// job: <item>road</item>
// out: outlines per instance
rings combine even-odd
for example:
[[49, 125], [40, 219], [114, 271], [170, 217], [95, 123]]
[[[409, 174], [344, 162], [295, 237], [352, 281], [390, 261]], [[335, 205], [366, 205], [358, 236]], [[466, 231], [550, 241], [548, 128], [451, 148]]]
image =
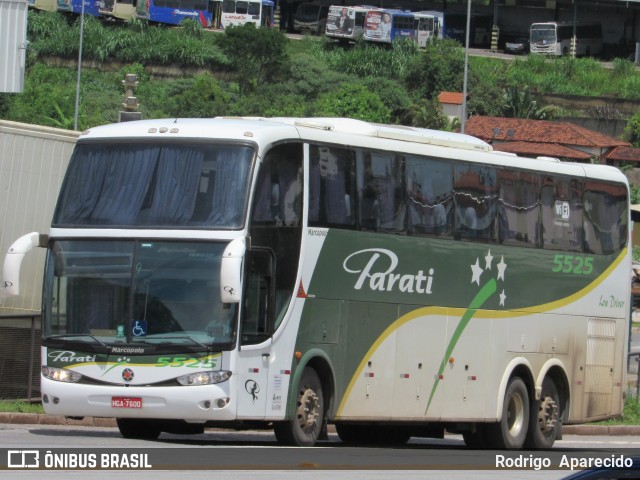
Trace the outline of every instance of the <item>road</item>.
[[[600, 437], [568, 436], [558, 442], [551, 452], [496, 452], [467, 450], [460, 436], [447, 436], [444, 440], [414, 439], [407, 445], [399, 448], [378, 448], [352, 447], [340, 442], [336, 434], [330, 434], [329, 439], [312, 448], [291, 448], [279, 446], [271, 432], [237, 432], [209, 430], [203, 435], [187, 436], [163, 434], [158, 441], [127, 440], [120, 437], [116, 428], [0, 424], [0, 471], [3, 479], [64, 479], [87, 478], [89, 471], [74, 471], [68, 458], [73, 457], [79, 462], [93, 457], [99, 466], [103, 455], [115, 455], [116, 464], [111, 465], [112, 470], [98, 470], [89, 473], [97, 478], [170, 480], [210, 478], [215, 471], [215, 478], [264, 480], [298, 478], [302, 474], [306, 480], [323, 479], [338, 480], [381, 479], [426, 480], [440, 478], [459, 480], [472, 478], [476, 480], [491, 479], [527, 480], [531, 479], [558, 480], [568, 475], [570, 471], [556, 469], [563, 457], [573, 462], [597, 456], [627, 458], [640, 452], [640, 436]], [[46, 454], [50, 467], [55, 457], [63, 469], [6, 469], [10, 458], [13, 466], [19, 465], [15, 451], [38, 452], [41, 468]], [[496, 469], [497, 455], [505, 454], [506, 462], [527, 461], [534, 465], [524, 469]], [[143, 458], [152, 469], [136, 468], [131, 457]], [[554, 468], [535, 471], [534, 461], [541, 464], [546, 461]]]

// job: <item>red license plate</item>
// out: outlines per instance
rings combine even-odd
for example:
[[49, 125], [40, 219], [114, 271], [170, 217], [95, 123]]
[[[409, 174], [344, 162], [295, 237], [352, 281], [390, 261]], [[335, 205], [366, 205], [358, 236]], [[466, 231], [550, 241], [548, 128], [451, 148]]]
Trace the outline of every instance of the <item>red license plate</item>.
[[142, 408], [142, 398], [136, 397], [112, 397], [112, 408]]

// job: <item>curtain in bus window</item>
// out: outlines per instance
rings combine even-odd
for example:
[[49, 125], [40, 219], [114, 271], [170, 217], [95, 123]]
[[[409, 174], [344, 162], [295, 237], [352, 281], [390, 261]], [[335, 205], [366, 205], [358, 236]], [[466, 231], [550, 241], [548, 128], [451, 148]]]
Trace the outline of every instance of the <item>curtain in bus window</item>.
[[582, 204], [582, 185], [579, 180], [562, 177], [545, 176], [542, 181], [541, 198], [542, 226], [542, 235], [543, 247], [549, 249], [576, 251], [582, 251], [584, 234]]
[[65, 186], [65, 195], [62, 199], [61, 218], [57, 218], [57, 223], [108, 224], [132, 224], [137, 216], [155, 168], [160, 148], [156, 147], [141, 148], [132, 153], [127, 146], [115, 146], [107, 151], [90, 148], [79, 148], [77, 156], [80, 165], [73, 168]]
[[495, 220], [497, 211], [498, 197], [498, 187], [496, 169], [488, 167], [481, 167], [461, 164], [454, 167], [455, 215], [455, 229], [456, 238], [494, 242], [497, 240]]
[[625, 247], [627, 243], [628, 217], [626, 191], [626, 186], [593, 181], [588, 181], [585, 185], [583, 198], [585, 238], [584, 237], [585, 250], [592, 253], [607, 254], [616, 253]]
[[498, 182], [500, 186], [499, 213], [499, 234], [500, 242], [505, 244], [534, 247], [538, 244], [539, 236], [540, 203], [539, 199], [540, 189], [540, 180], [538, 175], [531, 173], [502, 169], [498, 173]]
[[406, 232], [406, 202], [404, 180], [404, 157], [383, 153], [366, 152], [358, 160], [357, 170], [358, 174], [359, 227], [368, 230], [384, 230], [392, 232]]
[[234, 147], [235, 148], [221, 148], [217, 150], [215, 167], [216, 171], [212, 201], [212, 210], [206, 222], [206, 226], [224, 226], [237, 227], [241, 225], [244, 211], [246, 187], [250, 164], [247, 160], [247, 149]]
[[406, 169], [409, 215], [409, 229], [412, 234], [447, 235], [451, 234], [453, 207], [452, 171], [450, 164], [425, 158], [407, 157]]
[[326, 147], [310, 146], [310, 167], [311, 171], [309, 186], [309, 224], [316, 226], [328, 226], [333, 225], [342, 226], [353, 225], [355, 220], [353, 215], [355, 186], [353, 182], [355, 161], [354, 152], [350, 150]]
[[[166, 146], [162, 149], [158, 165], [152, 203], [148, 211], [149, 219], [138, 219], [138, 224], [184, 224], [192, 217], [199, 184], [199, 178], [202, 167], [204, 156], [202, 149], [189, 149], [183, 146], [178, 147]], [[144, 214], [145, 210], [140, 213]]]

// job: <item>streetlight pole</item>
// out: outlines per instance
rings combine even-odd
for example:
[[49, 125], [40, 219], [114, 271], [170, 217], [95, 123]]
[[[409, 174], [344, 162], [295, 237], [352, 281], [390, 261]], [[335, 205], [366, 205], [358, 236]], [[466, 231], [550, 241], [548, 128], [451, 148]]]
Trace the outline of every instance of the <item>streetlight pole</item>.
[[471, 4], [471, 0], [468, 0], [468, 4], [466, 26], [465, 51], [464, 75], [463, 86], [462, 112], [461, 125], [461, 133], [465, 133], [466, 114], [467, 93], [468, 71], [469, 47], [470, 26]]
[[75, 102], [74, 125], [74, 130], [78, 130], [78, 117], [79, 111], [80, 89], [82, 55], [83, 43], [84, 21], [85, 0], [81, 0], [81, 19], [80, 34], [79, 45], [78, 64], [77, 71], [76, 94]]

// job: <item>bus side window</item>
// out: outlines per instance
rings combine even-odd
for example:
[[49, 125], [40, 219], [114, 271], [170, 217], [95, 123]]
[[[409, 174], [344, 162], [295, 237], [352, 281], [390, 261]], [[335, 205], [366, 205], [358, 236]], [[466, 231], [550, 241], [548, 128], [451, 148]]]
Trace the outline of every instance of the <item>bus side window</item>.
[[496, 223], [499, 189], [496, 169], [488, 167], [478, 167], [462, 164], [454, 166], [455, 215], [455, 238], [465, 240], [484, 241], [494, 244], [497, 240]]
[[534, 247], [538, 246], [540, 239], [539, 225], [540, 203], [540, 177], [534, 173], [522, 172], [502, 169], [497, 172], [500, 186], [499, 209], [499, 239], [501, 243], [526, 247]]
[[585, 185], [583, 197], [584, 217], [584, 241], [585, 251], [600, 254], [611, 254], [619, 252], [626, 246], [628, 237], [628, 211], [626, 201], [626, 191], [623, 186], [594, 181], [588, 181]]
[[447, 162], [417, 157], [408, 157], [406, 165], [406, 181], [407, 187], [409, 232], [413, 235], [432, 235], [450, 237], [452, 232], [454, 208], [451, 165]]
[[584, 247], [584, 236], [582, 194], [582, 183], [578, 180], [564, 177], [544, 176], [542, 184], [541, 198], [542, 216], [542, 236], [543, 248], [549, 249], [581, 252]]
[[355, 151], [347, 149], [310, 145], [309, 216], [309, 225], [324, 227], [334, 226], [340, 228], [348, 228], [355, 225]]

